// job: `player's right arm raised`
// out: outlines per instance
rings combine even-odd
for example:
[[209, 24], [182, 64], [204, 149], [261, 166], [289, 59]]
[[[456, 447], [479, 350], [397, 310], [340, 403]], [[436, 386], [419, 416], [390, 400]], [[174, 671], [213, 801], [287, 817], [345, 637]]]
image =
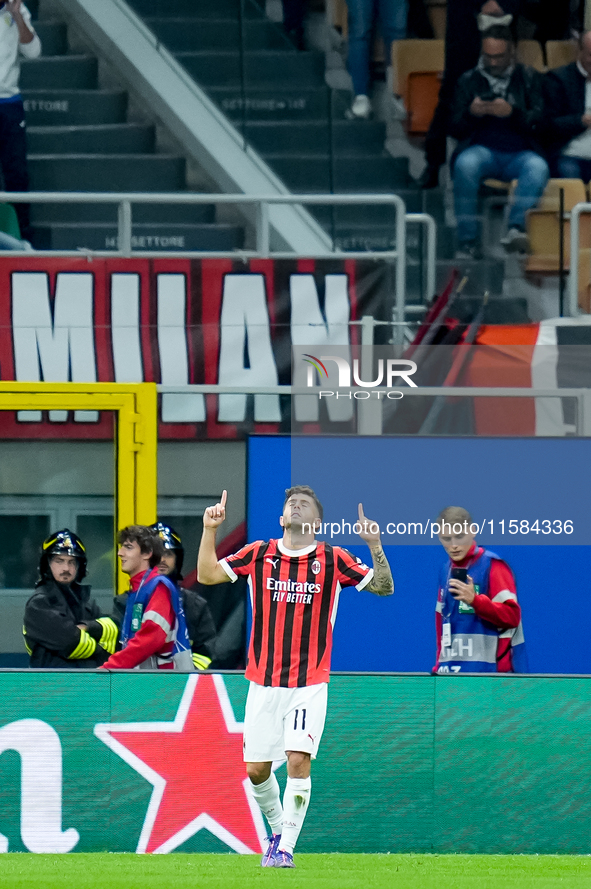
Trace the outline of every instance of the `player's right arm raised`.
[[219, 563], [216, 554], [216, 530], [223, 522], [225, 518], [225, 507], [228, 493], [224, 489], [220, 501], [214, 506], [206, 508], [203, 518], [203, 531], [199, 549], [197, 567], [198, 581], [205, 585], [213, 585], [228, 582], [229, 576]]

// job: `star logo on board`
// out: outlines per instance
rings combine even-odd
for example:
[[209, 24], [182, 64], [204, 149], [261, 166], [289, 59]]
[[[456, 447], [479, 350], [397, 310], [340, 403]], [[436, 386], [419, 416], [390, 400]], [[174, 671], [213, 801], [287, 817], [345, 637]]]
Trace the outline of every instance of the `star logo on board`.
[[249, 854], [262, 851], [266, 832], [262, 816], [249, 788], [250, 782], [244, 776], [242, 724], [236, 721], [222, 675], [189, 675], [175, 718], [172, 722], [149, 722], [96, 724], [93, 733], [114, 752], [154, 786], [136, 852], [141, 853], [167, 853], [173, 851], [202, 829], [207, 829], [235, 852]]

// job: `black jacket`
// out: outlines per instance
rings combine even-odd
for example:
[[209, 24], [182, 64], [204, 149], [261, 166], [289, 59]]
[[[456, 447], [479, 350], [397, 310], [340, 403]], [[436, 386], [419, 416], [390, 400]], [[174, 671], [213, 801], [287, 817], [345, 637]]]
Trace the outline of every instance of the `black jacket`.
[[[509, 131], [522, 138], [527, 148], [542, 154], [540, 140], [540, 126], [544, 116], [544, 108], [541, 77], [534, 69], [517, 63], [509, 84], [507, 99], [513, 107], [513, 113], [508, 117], [503, 119]], [[471, 145], [479, 143], [479, 138], [491, 120], [490, 116], [479, 118], [470, 113], [470, 106], [476, 97], [490, 94], [490, 86], [487, 80], [476, 67], [461, 76], [457, 86], [453, 104], [449, 132], [459, 142], [454, 157]]]
[[[196, 655], [201, 655], [213, 661], [215, 657], [215, 640], [216, 630], [209, 607], [205, 599], [195, 591], [179, 587], [183, 608], [185, 615], [192, 653]], [[129, 594], [125, 593], [116, 597], [112, 617], [113, 621], [121, 628]]]
[[[25, 605], [23, 633], [30, 658], [30, 666], [41, 668], [68, 668], [93, 669], [102, 665], [110, 655], [98, 644], [103, 632], [103, 626], [96, 621], [102, 614], [100, 608], [90, 594], [90, 586], [73, 583], [69, 586], [60, 584], [52, 580], [40, 584]], [[85, 644], [78, 626], [81, 622], [85, 624], [92, 641]]]
[[543, 89], [546, 112], [543, 131], [550, 153], [554, 155], [559, 154], [567, 143], [584, 132], [586, 128], [582, 122], [582, 118], [585, 113], [585, 102], [586, 80], [579, 71], [576, 62], [550, 71], [543, 77]]

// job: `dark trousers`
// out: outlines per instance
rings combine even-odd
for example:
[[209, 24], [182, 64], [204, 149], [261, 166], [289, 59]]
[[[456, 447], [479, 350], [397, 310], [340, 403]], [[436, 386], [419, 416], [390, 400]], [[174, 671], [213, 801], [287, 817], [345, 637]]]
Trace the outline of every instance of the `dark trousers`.
[[[27, 166], [27, 152], [25, 118], [23, 102], [21, 100], [14, 102], [0, 102], [0, 163], [5, 191], [25, 192], [29, 190], [29, 180]], [[28, 238], [30, 221], [30, 212], [28, 204], [19, 203], [15, 205], [22, 238]]]
[[305, 14], [307, 5], [307, 0], [283, 0], [283, 22], [285, 30], [289, 33], [295, 34], [299, 37], [303, 36]]
[[446, 142], [448, 131], [448, 124], [457, 83], [462, 74], [476, 66], [479, 57], [481, 41], [473, 0], [448, 0], [445, 48], [445, 66], [438, 103], [432, 122], [425, 141], [425, 153], [427, 164], [440, 167], [446, 160]]

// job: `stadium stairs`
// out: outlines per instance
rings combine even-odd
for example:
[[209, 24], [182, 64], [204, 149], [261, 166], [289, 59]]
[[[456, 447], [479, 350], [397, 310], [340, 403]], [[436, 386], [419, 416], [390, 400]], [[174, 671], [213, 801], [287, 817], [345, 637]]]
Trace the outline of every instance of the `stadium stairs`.
[[[35, 25], [44, 46], [41, 59], [23, 62], [21, 84], [27, 115], [30, 188], [36, 191], [100, 191], [175, 192], [187, 189], [185, 157], [157, 152], [155, 126], [128, 120], [128, 96], [124, 89], [104, 89], [99, 86], [97, 56], [73, 53], [69, 49], [66, 22], [54, 19], [45, 19], [43, 0]], [[212, 205], [191, 206], [155, 205], [134, 207], [133, 238], [138, 249], [171, 250], [230, 251], [243, 246], [244, 234], [243, 226], [216, 222], [216, 208]], [[44, 204], [32, 206], [32, 239], [36, 249], [117, 249], [116, 207], [87, 204]]]
[[[380, 120], [362, 121], [346, 119], [345, 113], [352, 99], [347, 91], [330, 89], [325, 82], [325, 53], [316, 50], [297, 51], [280, 26], [266, 17], [262, 2], [243, 0], [244, 20], [240, 26], [240, 0], [128, 0], [130, 6], [227, 116], [291, 191], [298, 193], [397, 193], [404, 199], [408, 212], [429, 212], [438, 222], [437, 287], [441, 290], [453, 266], [454, 232], [445, 226], [442, 189], [422, 193], [408, 172], [408, 157], [394, 157], [385, 150], [386, 124]], [[392, 249], [394, 210], [388, 206], [319, 208], [313, 211], [339, 249], [355, 251]], [[458, 310], [461, 315], [469, 318], [485, 290], [492, 295], [486, 310], [486, 321], [526, 321], [525, 301], [494, 300], [503, 290], [503, 263], [491, 258], [467, 264], [469, 280]], [[421, 301], [423, 269], [419, 260], [420, 234], [417, 226], [409, 228], [408, 255], [408, 302]]]

